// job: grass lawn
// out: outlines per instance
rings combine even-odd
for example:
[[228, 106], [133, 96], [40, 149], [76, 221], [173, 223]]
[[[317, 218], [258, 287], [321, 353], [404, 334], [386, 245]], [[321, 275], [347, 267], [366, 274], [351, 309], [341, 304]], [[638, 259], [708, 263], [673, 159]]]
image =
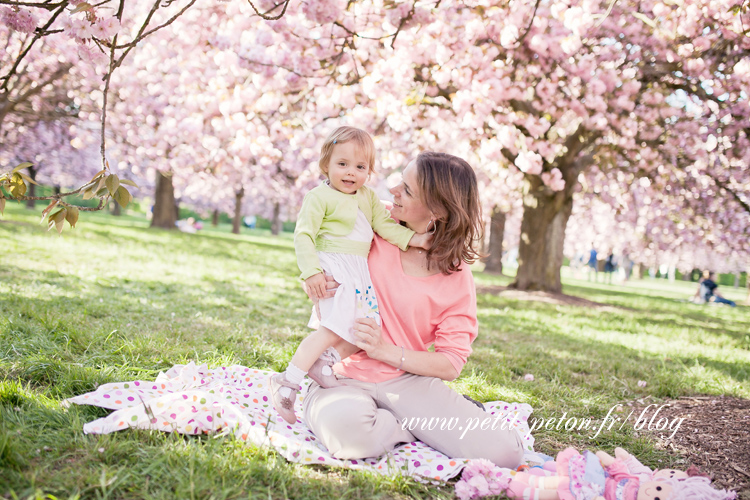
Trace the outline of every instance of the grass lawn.
[[[291, 235], [276, 237], [257, 229], [232, 236], [227, 226], [207, 227], [196, 235], [149, 229], [143, 217], [82, 214], [78, 229], [66, 229], [62, 238], [38, 224], [40, 214], [9, 203], [0, 225], [0, 494], [12, 498], [242, 498], [451, 498], [452, 487], [427, 487], [407, 478], [388, 478], [365, 473], [290, 464], [273, 452], [246, 445], [230, 438], [192, 437], [144, 431], [128, 431], [103, 436], [83, 435], [82, 425], [109, 412], [87, 405], [61, 409], [60, 400], [92, 390], [101, 383], [152, 378], [178, 363], [238, 364], [276, 370], [283, 368], [305, 334], [309, 303], [299, 287]], [[590, 283], [566, 277], [564, 292], [606, 305], [602, 307], [560, 305], [484, 293], [477, 296], [481, 328], [472, 357], [453, 387], [478, 399], [516, 401], [531, 403], [538, 418], [576, 417], [600, 422], [614, 405], [650, 396], [649, 401], [698, 394], [750, 396], [750, 307], [697, 306], [683, 301], [695, 290], [695, 284], [657, 280], [634, 281], [625, 286]], [[655, 432], [635, 431], [632, 424], [605, 430], [591, 440], [592, 431], [536, 430], [537, 450], [553, 455], [567, 445], [611, 451], [622, 445], [651, 467], [682, 466], [686, 458], [674, 455]], [[510, 278], [482, 274], [477, 267], [477, 285], [506, 285]], [[745, 291], [722, 286], [721, 291], [730, 299], [744, 301]], [[524, 381], [524, 374], [534, 374], [535, 381]]]

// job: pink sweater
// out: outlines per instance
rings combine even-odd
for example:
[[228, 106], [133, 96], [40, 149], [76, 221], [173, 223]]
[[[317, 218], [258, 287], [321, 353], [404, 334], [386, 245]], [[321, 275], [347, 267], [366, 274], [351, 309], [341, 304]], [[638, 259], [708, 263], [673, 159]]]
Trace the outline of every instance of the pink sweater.
[[[459, 374], [472, 350], [470, 346], [478, 332], [475, 287], [472, 274], [468, 265], [462, 263], [461, 270], [450, 275], [439, 274], [427, 277], [416, 277], [405, 275], [400, 258], [400, 250], [376, 235], [368, 258], [368, 262], [382, 320], [382, 335], [386, 341], [413, 351], [427, 351], [431, 345], [435, 344], [435, 352], [445, 355]], [[363, 350], [345, 359], [337, 368], [338, 372], [350, 378], [375, 383], [393, 379], [404, 372], [383, 362], [369, 358]]]

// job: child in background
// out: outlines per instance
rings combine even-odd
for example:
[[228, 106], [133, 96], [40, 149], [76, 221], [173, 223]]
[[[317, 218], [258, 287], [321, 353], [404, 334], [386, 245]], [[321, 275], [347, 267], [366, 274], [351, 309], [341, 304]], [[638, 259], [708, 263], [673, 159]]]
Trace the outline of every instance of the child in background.
[[[300, 388], [299, 384], [306, 374], [324, 388], [340, 385], [331, 369], [335, 363], [359, 350], [354, 344], [353, 327], [357, 318], [371, 318], [380, 324], [377, 302], [370, 279], [367, 259], [374, 231], [386, 240], [406, 251], [409, 245], [428, 249], [431, 235], [419, 234], [395, 222], [373, 191], [364, 185], [374, 168], [375, 150], [372, 138], [364, 131], [351, 127], [340, 127], [331, 133], [322, 145], [319, 166], [328, 179], [306, 195], [298, 217], [295, 233], [295, 247], [299, 268], [309, 294], [318, 301], [320, 316], [319, 328], [301, 342], [285, 372], [273, 375], [270, 379], [270, 390], [274, 407], [287, 422], [295, 423], [294, 401]], [[334, 297], [325, 299], [326, 283], [324, 272], [334, 277], [339, 286]], [[314, 311], [309, 326], [314, 326], [318, 319]]]

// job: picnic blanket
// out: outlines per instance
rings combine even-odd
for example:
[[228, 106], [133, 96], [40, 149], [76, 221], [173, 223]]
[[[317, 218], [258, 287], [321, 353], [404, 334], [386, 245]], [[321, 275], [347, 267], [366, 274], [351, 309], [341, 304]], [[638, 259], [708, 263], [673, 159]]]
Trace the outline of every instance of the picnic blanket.
[[[274, 372], [250, 368], [239, 365], [209, 368], [205, 364], [197, 366], [192, 362], [186, 365], [176, 365], [165, 373], [160, 372], [154, 381], [135, 381], [104, 384], [92, 392], [67, 399], [62, 403], [67, 407], [71, 403], [97, 406], [117, 410], [109, 415], [83, 425], [86, 434], [105, 434], [129, 428], [149, 429], [193, 435], [204, 434], [231, 434], [239, 439], [260, 446], [270, 446], [291, 462], [357, 469], [367, 469], [386, 474], [397, 474], [413, 476], [421, 480], [447, 480], [459, 473], [468, 460], [448, 457], [419, 441], [404, 444], [384, 456], [359, 460], [342, 460], [334, 458], [316, 438], [303, 420], [301, 406], [309, 381], [305, 382], [295, 408], [299, 417], [296, 424], [291, 425], [284, 421], [272, 407], [267, 386], [268, 377]], [[540, 461], [533, 447], [534, 441], [527, 422], [532, 410], [530, 405], [497, 401], [484, 404], [490, 415], [501, 415], [517, 429], [524, 441], [526, 461]]]

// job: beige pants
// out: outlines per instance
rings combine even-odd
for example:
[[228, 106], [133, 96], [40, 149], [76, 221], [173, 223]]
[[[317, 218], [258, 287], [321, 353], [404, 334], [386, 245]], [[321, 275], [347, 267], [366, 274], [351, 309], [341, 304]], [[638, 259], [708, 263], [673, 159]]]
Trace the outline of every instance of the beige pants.
[[334, 457], [341, 459], [359, 459], [380, 456], [392, 450], [400, 443], [419, 440], [451, 458], [485, 458], [502, 467], [516, 468], [521, 462], [523, 453], [521, 438], [517, 431], [507, 428], [498, 420], [458, 394], [437, 378], [405, 374], [394, 379], [380, 383], [363, 382], [352, 379], [340, 379], [346, 386], [324, 389], [313, 382], [303, 402], [304, 417], [313, 432]]

